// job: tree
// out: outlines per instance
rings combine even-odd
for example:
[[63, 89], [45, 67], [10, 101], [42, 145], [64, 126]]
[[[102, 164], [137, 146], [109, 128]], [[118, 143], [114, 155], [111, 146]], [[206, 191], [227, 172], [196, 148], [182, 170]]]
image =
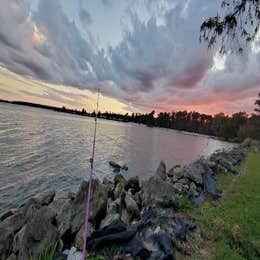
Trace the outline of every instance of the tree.
[[203, 40], [208, 43], [208, 47], [212, 47], [216, 42], [217, 38], [220, 38], [221, 44], [220, 53], [226, 53], [228, 50], [242, 52], [244, 47], [246, 43], [252, 42], [256, 37], [257, 33], [259, 29], [260, 19], [260, 0], [226, 0], [222, 2], [222, 8], [225, 15], [217, 15], [208, 19], [203, 22], [200, 28], [200, 41]]
[[260, 114], [260, 97], [260, 93], [258, 93], [258, 96], [259, 100], [258, 98], [255, 102], [256, 107], [257, 106], [255, 109], [256, 112]]

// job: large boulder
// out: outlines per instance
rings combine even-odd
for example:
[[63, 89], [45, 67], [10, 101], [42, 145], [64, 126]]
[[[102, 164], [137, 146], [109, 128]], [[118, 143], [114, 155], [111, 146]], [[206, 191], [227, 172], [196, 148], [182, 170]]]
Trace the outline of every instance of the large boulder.
[[57, 212], [56, 219], [58, 229], [61, 237], [70, 229], [71, 212], [72, 208], [72, 200], [68, 199], [69, 200], [64, 200], [60, 199], [51, 204], [50, 206], [53, 208], [55, 207]]
[[19, 239], [18, 259], [25, 260], [29, 259], [31, 255], [35, 259], [39, 254], [43, 247], [47, 252], [54, 245], [58, 238], [58, 230], [55, 224], [55, 218], [56, 212], [48, 207], [44, 206], [35, 211], [33, 215], [28, 221], [25, 227], [21, 232]]
[[197, 161], [197, 162], [191, 164], [186, 167], [185, 168], [185, 177], [189, 179], [197, 184], [202, 184], [203, 178], [202, 180], [202, 176], [205, 171], [203, 163], [201, 161]]
[[132, 218], [138, 218], [140, 216], [140, 212], [138, 206], [136, 202], [129, 194], [125, 194], [124, 203], [125, 201], [126, 208], [128, 212], [132, 215]]
[[128, 180], [126, 186], [125, 184], [125, 189], [127, 190], [131, 189], [132, 193], [135, 194], [135, 193], [140, 191], [141, 187], [140, 189], [140, 183], [139, 178], [137, 175], [136, 177], [132, 177]]
[[106, 217], [102, 220], [100, 224], [100, 228], [102, 228], [110, 224], [115, 220], [120, 218], [121, 208], [122, 210], [122, 205], [121, 198], [119, 198], [114, 201], [109, 200], [108, 202], [107, 213]]
[[119, 184], [123, 186], [124, 188], [127, 183], [127, 181], [122, 174], [116, 174], [116, 176], [114, 178], [114, 183], [115, 187]]
[[[78, 232], [75, 239], [75, 245], [77, 248], [82, 250], [83, 240], [83, 236], [85, 225], [84, 223]], [[90, 223], [89, 222], [88, 229], [88, 236], [89, 238], [94, 231], [95, 231], [92, 224]]]
[[168, 171], [167, 175], [171, 178], [173, 182], [175, 182], [184, 177], [184, 172], [183, 168], [179, 165], [173, 167]]
[[[98, 226], [101, 221], [106, 215], [107, 204], [107, 200], [108, 200], [106, 191], [104, 185], [99, 182], [101, 181], [94, 179], [92, 183], [92, 187], [91, 206], [90, 210], [89, 221], [95, 225], [93, 226]], [[84, 223], [85, 217], [86, 203], [88, 188], [88, 182], [84, 181], [81, 185], [79, 190], [74, 201], [73, 202], [71, 212], [71, 232], [74, 233], [78, 232], [81, 227]]]
[[157, 177], [163, 179], [161, 180], [165, 180], [167, 179], [166, 166], [164, 162], [162, 161], [161, 161], [156, 171], [156, 174], [155, 174]]
[[144, 182], [143, 189], [143, 205], [146, 206], [156, 205], [157, 204], [164, 200], [174, 200], [176, 199], [176, 195], [174, 187], [169, 183], [156, 176], [152, 176], [148, 181]]

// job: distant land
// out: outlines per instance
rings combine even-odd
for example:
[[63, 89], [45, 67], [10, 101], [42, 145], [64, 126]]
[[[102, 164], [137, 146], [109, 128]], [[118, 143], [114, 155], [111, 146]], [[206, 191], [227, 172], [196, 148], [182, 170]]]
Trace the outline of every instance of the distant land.
[[[259, 121], [259, 115], [252, 113], [250, 117], [246, 112], [239, 112], [235, 113], [230, 116], [223, 113], [219, 113], [213, 116], [193, 111], [183, 111], [161, 112], [156, 114], [154, 110], [151, 112], [146, 114], [136, 113], [131, 113], [121, 114], [110, 112], [88, 112], [83, 108], [80, 112], [80, 110], [66, 108], [65, 106], [61, 107], [57, 107], [33, 103], [21, 101], [15, 101], [1, 100], [0, 98], [0, 102], [3, 102], [12, 104], [45, 109], [60, 112], [79, 115], [83, 116], [103, 118], [104, 119], [125, 122], [132, 122], [145, 125], [151, 127], [159, 127], [200, 134], [216, 137], [226, 141], [241, 142], [248, 137], [255, 139], [260, 140]], [[257, 105], [256, 112], [260, 111], [259, 107], [260, 104], [258, 99], [255, 104]]]
[[84, 109], [81, 110], [83, 111], [79, 111], [74, 109], [69, 109], [64, 106], [62, 107], [58, 107], [45, 105], [34, 103], [27, 102], [21, 101], [11, 101], [0, 99], [0, 102], [13, 104], [20, 105], [24, 106], [33, 107], [44, 109], [52, 110], [57, 112], [61, 112], [65, 113], [74, 114], [85, 116], [95, 116], [95, 113], [89, 113]]

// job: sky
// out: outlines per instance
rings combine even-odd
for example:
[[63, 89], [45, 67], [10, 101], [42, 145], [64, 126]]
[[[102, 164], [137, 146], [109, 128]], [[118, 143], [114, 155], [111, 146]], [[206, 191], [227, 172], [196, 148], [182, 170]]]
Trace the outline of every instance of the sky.
[[19, 100], [56, 106], [63, 106], [90, 111], [94, 109], [97, 96], [97, 89], [101, 91], [100, 110], [124, 113], [128, 112], [173, 111], [186, 110], [212, 114], [223, 112], [229, 114], [240, 111], [253, 112], [254, 102], [260, 89], [260, 36], [247, 46], [243, 54], [219, 54], [219, 42], [209, 50], [205, 42], [199, 43], [199, 31], [201, 23], [208, 18], [222, 12], [219, 0], [67, 0], [0, 0], [0, 99]]

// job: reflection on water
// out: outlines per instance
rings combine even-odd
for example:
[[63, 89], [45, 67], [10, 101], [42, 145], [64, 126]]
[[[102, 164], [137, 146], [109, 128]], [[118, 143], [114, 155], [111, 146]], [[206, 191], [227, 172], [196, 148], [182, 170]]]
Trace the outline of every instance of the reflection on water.
[[[82, 180], [87, 178], [89, 171], [88, 160], [90, 156], [93, 134], [94, 122], [92, 118], [83, 117], [39, 109], [7, 104], [0, 104], [0, 213], [22, 203], [28, 198], [45, 192], [52, 188], [58, 189], [58, 196], [65, 196], [69, 190], [76, 191]], [[228, 148], [232, 145], [205, 137], [181, 133], [171, 130], [148, 127], [131, 123], [122, 123], [104, 120], [98, 120], [95, 168], [95, 175], [100, 178], [113, 175], [112, 171], [107, 162], [113, 160], [122, 164], [126, 163], [130, 169], [125, 173], [127, 177], [137, 175], [144, 180], [153, 174], [160, 160], [164, 160], [168, 168], [176, 164], [186, 164], [203, 155], [207, 156], [217, 149]]]

